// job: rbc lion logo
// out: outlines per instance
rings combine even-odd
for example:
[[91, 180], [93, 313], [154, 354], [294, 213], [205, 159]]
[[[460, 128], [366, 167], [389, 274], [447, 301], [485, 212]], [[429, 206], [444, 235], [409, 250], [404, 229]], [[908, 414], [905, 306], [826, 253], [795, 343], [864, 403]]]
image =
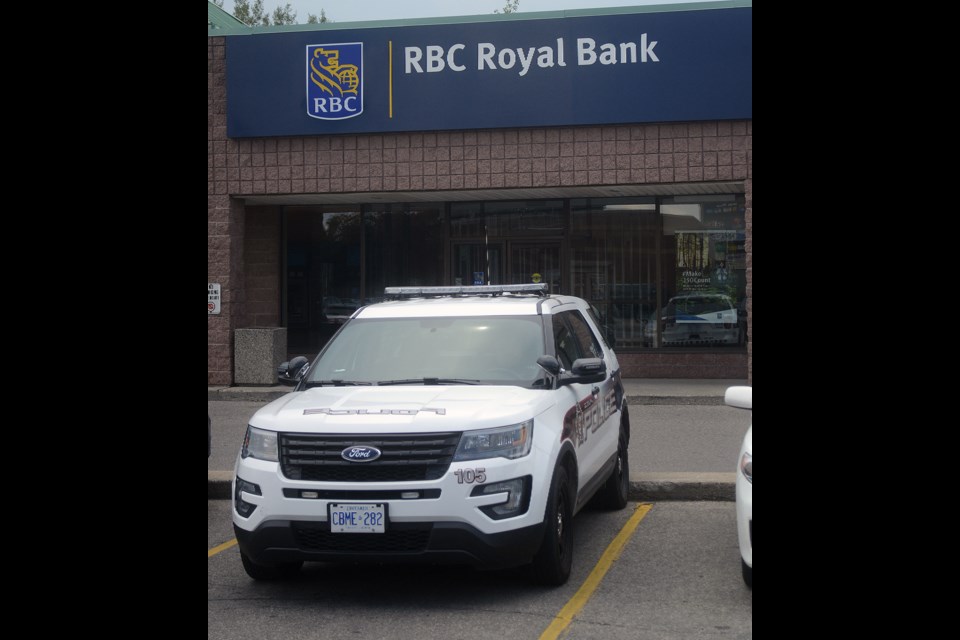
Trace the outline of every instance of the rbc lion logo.
[[310, 117], [327, 120], [339, 120], [356, 116], [363, 112], [363, 79], [362, 43], [342, 43], [338, 44], [307, 45], [307, 112]]

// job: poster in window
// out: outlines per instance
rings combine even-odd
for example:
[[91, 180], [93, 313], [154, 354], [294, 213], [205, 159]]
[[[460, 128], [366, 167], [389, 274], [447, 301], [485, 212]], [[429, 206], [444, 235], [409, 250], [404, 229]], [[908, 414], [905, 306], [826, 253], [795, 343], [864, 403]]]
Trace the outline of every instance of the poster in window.
[[735, 297], [737, 288], [736, 271], [741, 271], [745, 268], [744, 241], [745, 233], [741, 230], [712, 230], [680, 231], [676, 232], [677, 292], [722, 292]]

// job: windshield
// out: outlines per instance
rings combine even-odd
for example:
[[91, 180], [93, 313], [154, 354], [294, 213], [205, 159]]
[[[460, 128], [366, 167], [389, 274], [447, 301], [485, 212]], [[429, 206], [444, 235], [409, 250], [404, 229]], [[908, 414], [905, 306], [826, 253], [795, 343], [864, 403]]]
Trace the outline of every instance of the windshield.
[[539, 316], [486, 316], [474, 317], [356, 319], [349, 322], [327, 346], [306, 378], [307, 383], [315, 381], [373, 382], [418, 381], [424, 379], [437, 379], [441, 382], [462, 380], [493, 384], [532, 386], [543, 373], [536, 363], [537, 358], [545, 353], [542, 324]]

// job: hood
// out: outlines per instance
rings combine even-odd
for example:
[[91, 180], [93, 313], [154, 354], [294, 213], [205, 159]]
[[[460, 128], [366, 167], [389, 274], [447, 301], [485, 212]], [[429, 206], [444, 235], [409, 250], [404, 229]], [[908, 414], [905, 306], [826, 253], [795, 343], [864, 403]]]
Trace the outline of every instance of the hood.
[[399, 385], [383, 387], [316, 387], [304, 391], [292, 392], [270, 403], [255, 413], [249, 422], [252, 426], [273, 431], [312, 433], [318, 432], [347, 433], [358, 431], [386, 433], [458, 431], [502, 426], [529, 420], [549, 408], [552, 394], [543, 391], [506, 386], [421, 386]]

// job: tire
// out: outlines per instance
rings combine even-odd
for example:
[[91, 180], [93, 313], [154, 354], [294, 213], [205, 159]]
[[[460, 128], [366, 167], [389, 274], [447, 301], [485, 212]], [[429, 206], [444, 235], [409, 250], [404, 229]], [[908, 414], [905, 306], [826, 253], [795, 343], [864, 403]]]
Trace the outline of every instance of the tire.
[[285, 563], [271, 564], [259, 564], [254, 562], [245, 554], [241, 550], [240, 554], [243, 567], [248, 576], [254, 580], [263, 581], [270, 581], [291, 578], [298, 574], [303, 563], [302, 561]]
[[621, 425], [618, 443], [617, 458], [615, 466], [609, 477], [596, 496], [596, 504], [606, 509], [617, 510], [623, 509], [627, 505], [629, 489], [629, 457], [626, 430]]
[[544, 519], [545, 529], [543, 539], [532, 564], [534, 578], [537, 583], [549, 586], [560, 586], [568, 580], [572, 566], [573, 544], [572, 522], [573, 518], [573, 498], [567, 470], [562, 464], [558, 464], [553, 475]]
[[742, 574], [744, 582], [748, 588], [752, 589], [752, 567], [748, 566], [741, 558]]

